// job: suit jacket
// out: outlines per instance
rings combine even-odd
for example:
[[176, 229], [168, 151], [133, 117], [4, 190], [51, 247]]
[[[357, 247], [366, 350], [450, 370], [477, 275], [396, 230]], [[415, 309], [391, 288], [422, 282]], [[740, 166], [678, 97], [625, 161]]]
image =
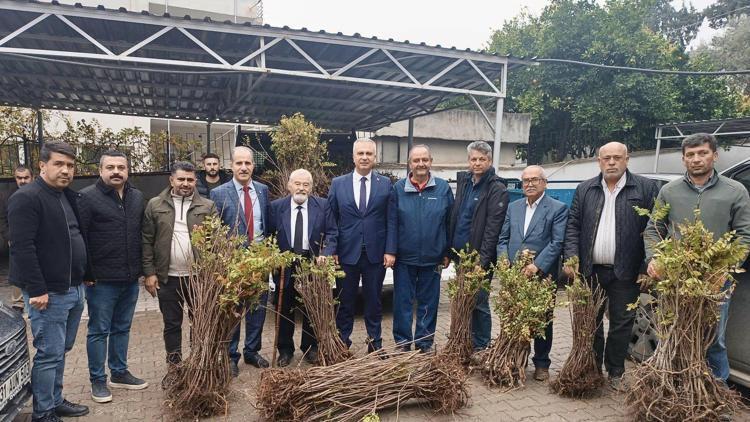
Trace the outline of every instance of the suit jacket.
[[[239, 203], [239, 198], [232, 179], [221, 185], [210, 192], [210, 198], [215, 204], [218, 213], [224, 223], [230, 227], [230, 233], [242, 234], [247, 235], [248, 227], [242, 207]], [[261, 218], [263, 229], [263, 236], [266, 236], [268, 232], [268, 218], [269, 212], [268, 187], [260, 182], [252, 181], [254, 189], [256, 190], [261, 210]]]
[[536, 253], [534, 263], [543, 273], [548, 274], [555, 270], [563, 247], [568, 210], [565, 204], [545, 194], [538, 204], [524, 236], [524, 227], [526, 212], [526, 198], [522, 198], [511, 203], [508, 208], [499, 238], [498, 249], [498, 256], [505, 253], [512, 262], [520, 251], [528, 249]]
[[364, 243], [369, 262], [373, 264], [382, 262], [384, 254], [397, 254], [397, 211], [391, 207], [389, 199], [392, 186], [390, 179], [373, 171], [371, 181], [370, 195], [367, 202], [367, 208], [364, 214], [360, 213], [355, 201], [353, 187], [353, 173], [348, 174], [334, 178], [329, 191], [328, 200], [338, 227], [337, 252], [341, 264], [354, 265], [359, 261]]
[[[307, 227], [307, 236], [311, 252], [315, 256], [321, 255], [321, 241], [323, 246], [322, 255], [329, 256], [335, 254], [338, 234], [336, 223], [327, 200], [323, 198], [311, 196], [308, 198], [307, 213], [308, 222]], [[277, 236], [278, 245], [281, 251], [293, 251], [293, 242], [291, 228], [292, 209], [290, 195], [271, 202], [268, 234]]]

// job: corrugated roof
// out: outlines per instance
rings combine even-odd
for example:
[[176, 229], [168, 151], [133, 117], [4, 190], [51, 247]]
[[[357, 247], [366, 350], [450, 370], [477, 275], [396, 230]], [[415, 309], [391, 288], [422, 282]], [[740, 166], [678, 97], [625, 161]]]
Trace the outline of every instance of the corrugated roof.
[[32, 1], [0, 0], [0, 103], [18, 106], [231, 122], [275, 123], [283, 115], [299, 111], [323, 127], [346, 129], [375, 129], [391, 122], [431, 112], [445, 99], [470, 92], [478, 96], [498, 97], [504, 95], [487, 81], [502, 82], [504, 65], [509, 69], [535, 63], [527, 60], [478, 52], [343, 34], [225, 22], [137, 12]]

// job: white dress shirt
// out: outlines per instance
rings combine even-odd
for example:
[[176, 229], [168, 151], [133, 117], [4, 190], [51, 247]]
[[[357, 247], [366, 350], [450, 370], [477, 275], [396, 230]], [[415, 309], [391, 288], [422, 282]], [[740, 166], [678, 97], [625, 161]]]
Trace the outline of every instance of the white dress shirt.
[[[291, 231], [291, 237], [292, 247], [294, 247], [295, 232], [296, 224], [296, 220], [298, 212], [302, 212], [303, 224], [302, 249], [306, 251], [310, 249], [309, 244], [309, 236], [306, 234], [309, 233], [308, 224], [308, 200], [301, 204], [297, 204], [293, 199], [290, 199], [291, 203], [291, 213], [290, 211], [291, 219], [291, 225], [290, 223]], [[298, 205], [302, 207], [301, 210], [297, 210]]]
[[[262, 216], [262, 212], [257, 192], [251, 180], [248, 184], [250, 197], [253, 207], [253, 224], [254, 242], [258, 242], [264, 239], [263, 233]], [[244, 218], [244, 194], [243, 187], [237, 180], [233, 178], [232, 181], [237, 192], [240, 206], [239, 211], [242, 215], [237, 218]]]
[[366, 188], [367, 203], [364, 205], [368, 206], [370, 197], [371, 187], [372, 172], [370, 172], [364, 176], [360, 175], [356, 170], [353, 173], [353, 188], [355, 203], [358, 209], [359, 207], [361, 178], [364, 177], [366, 178], [365, 184]]
[[540, 202], [544, 196], [544, 192], [534, 203], [530, 204], [529, 203], [527, 198], [526, 203], [525, 218], [524, 222], [523, 235], [526, 236], [530, 223], [537, 208]]
[[616, 245], [616, 210], [615, 206], [617, 197], [625, 185], [626, 181], [626, 174], [625, 172], [615, 185], [614, 189], [611, 193], [604, 178], [602, 178], [602, 183], [605, 199], [598, 226], [593, 251], [593, 263], [601, 265], [613, 265], [615, 261]]

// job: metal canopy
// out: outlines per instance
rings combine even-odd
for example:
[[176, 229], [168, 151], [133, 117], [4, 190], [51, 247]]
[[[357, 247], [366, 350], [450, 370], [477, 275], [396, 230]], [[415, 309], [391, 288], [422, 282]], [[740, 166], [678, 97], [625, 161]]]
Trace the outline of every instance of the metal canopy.
[[691, 134], [698, 133], [708, 133], [718, 137], [728, 136], [735, 137], [750, 136], [750, 116], [737, 118], [709, 120], [679, 122], [659, 124], [656, 128], [655, 138], [657, 142], [655, 155], [654, 168], [654, 173], [658, 173], [658, 165], [662, 140], [676, 140], [680, 141]]
[[274, 124], [284, 115], [300, 112], [321, 126], [333, 129], [373, 130], [392, 122], [433, 112], [440, 102], [455, 96], [488, 97], [502, 107], [509, 68], [537, 63], [535, 61], [391, 40], [292, 29], [196, 19], [108, 9], [13, 0], [0, 0], [0, 103], [16, 106], [221, 122]]

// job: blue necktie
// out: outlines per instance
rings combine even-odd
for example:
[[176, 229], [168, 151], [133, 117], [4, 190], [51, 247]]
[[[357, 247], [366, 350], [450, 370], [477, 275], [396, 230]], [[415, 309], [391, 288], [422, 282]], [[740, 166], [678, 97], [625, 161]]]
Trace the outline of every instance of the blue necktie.
[[367, 200], [366, 183], [367, 178], [363, 176], [360, 180], [360, 186], [359, 205], [359, 209], [360, 213], [364, 215], [365, 212], [367, 207], [366, 200]]

